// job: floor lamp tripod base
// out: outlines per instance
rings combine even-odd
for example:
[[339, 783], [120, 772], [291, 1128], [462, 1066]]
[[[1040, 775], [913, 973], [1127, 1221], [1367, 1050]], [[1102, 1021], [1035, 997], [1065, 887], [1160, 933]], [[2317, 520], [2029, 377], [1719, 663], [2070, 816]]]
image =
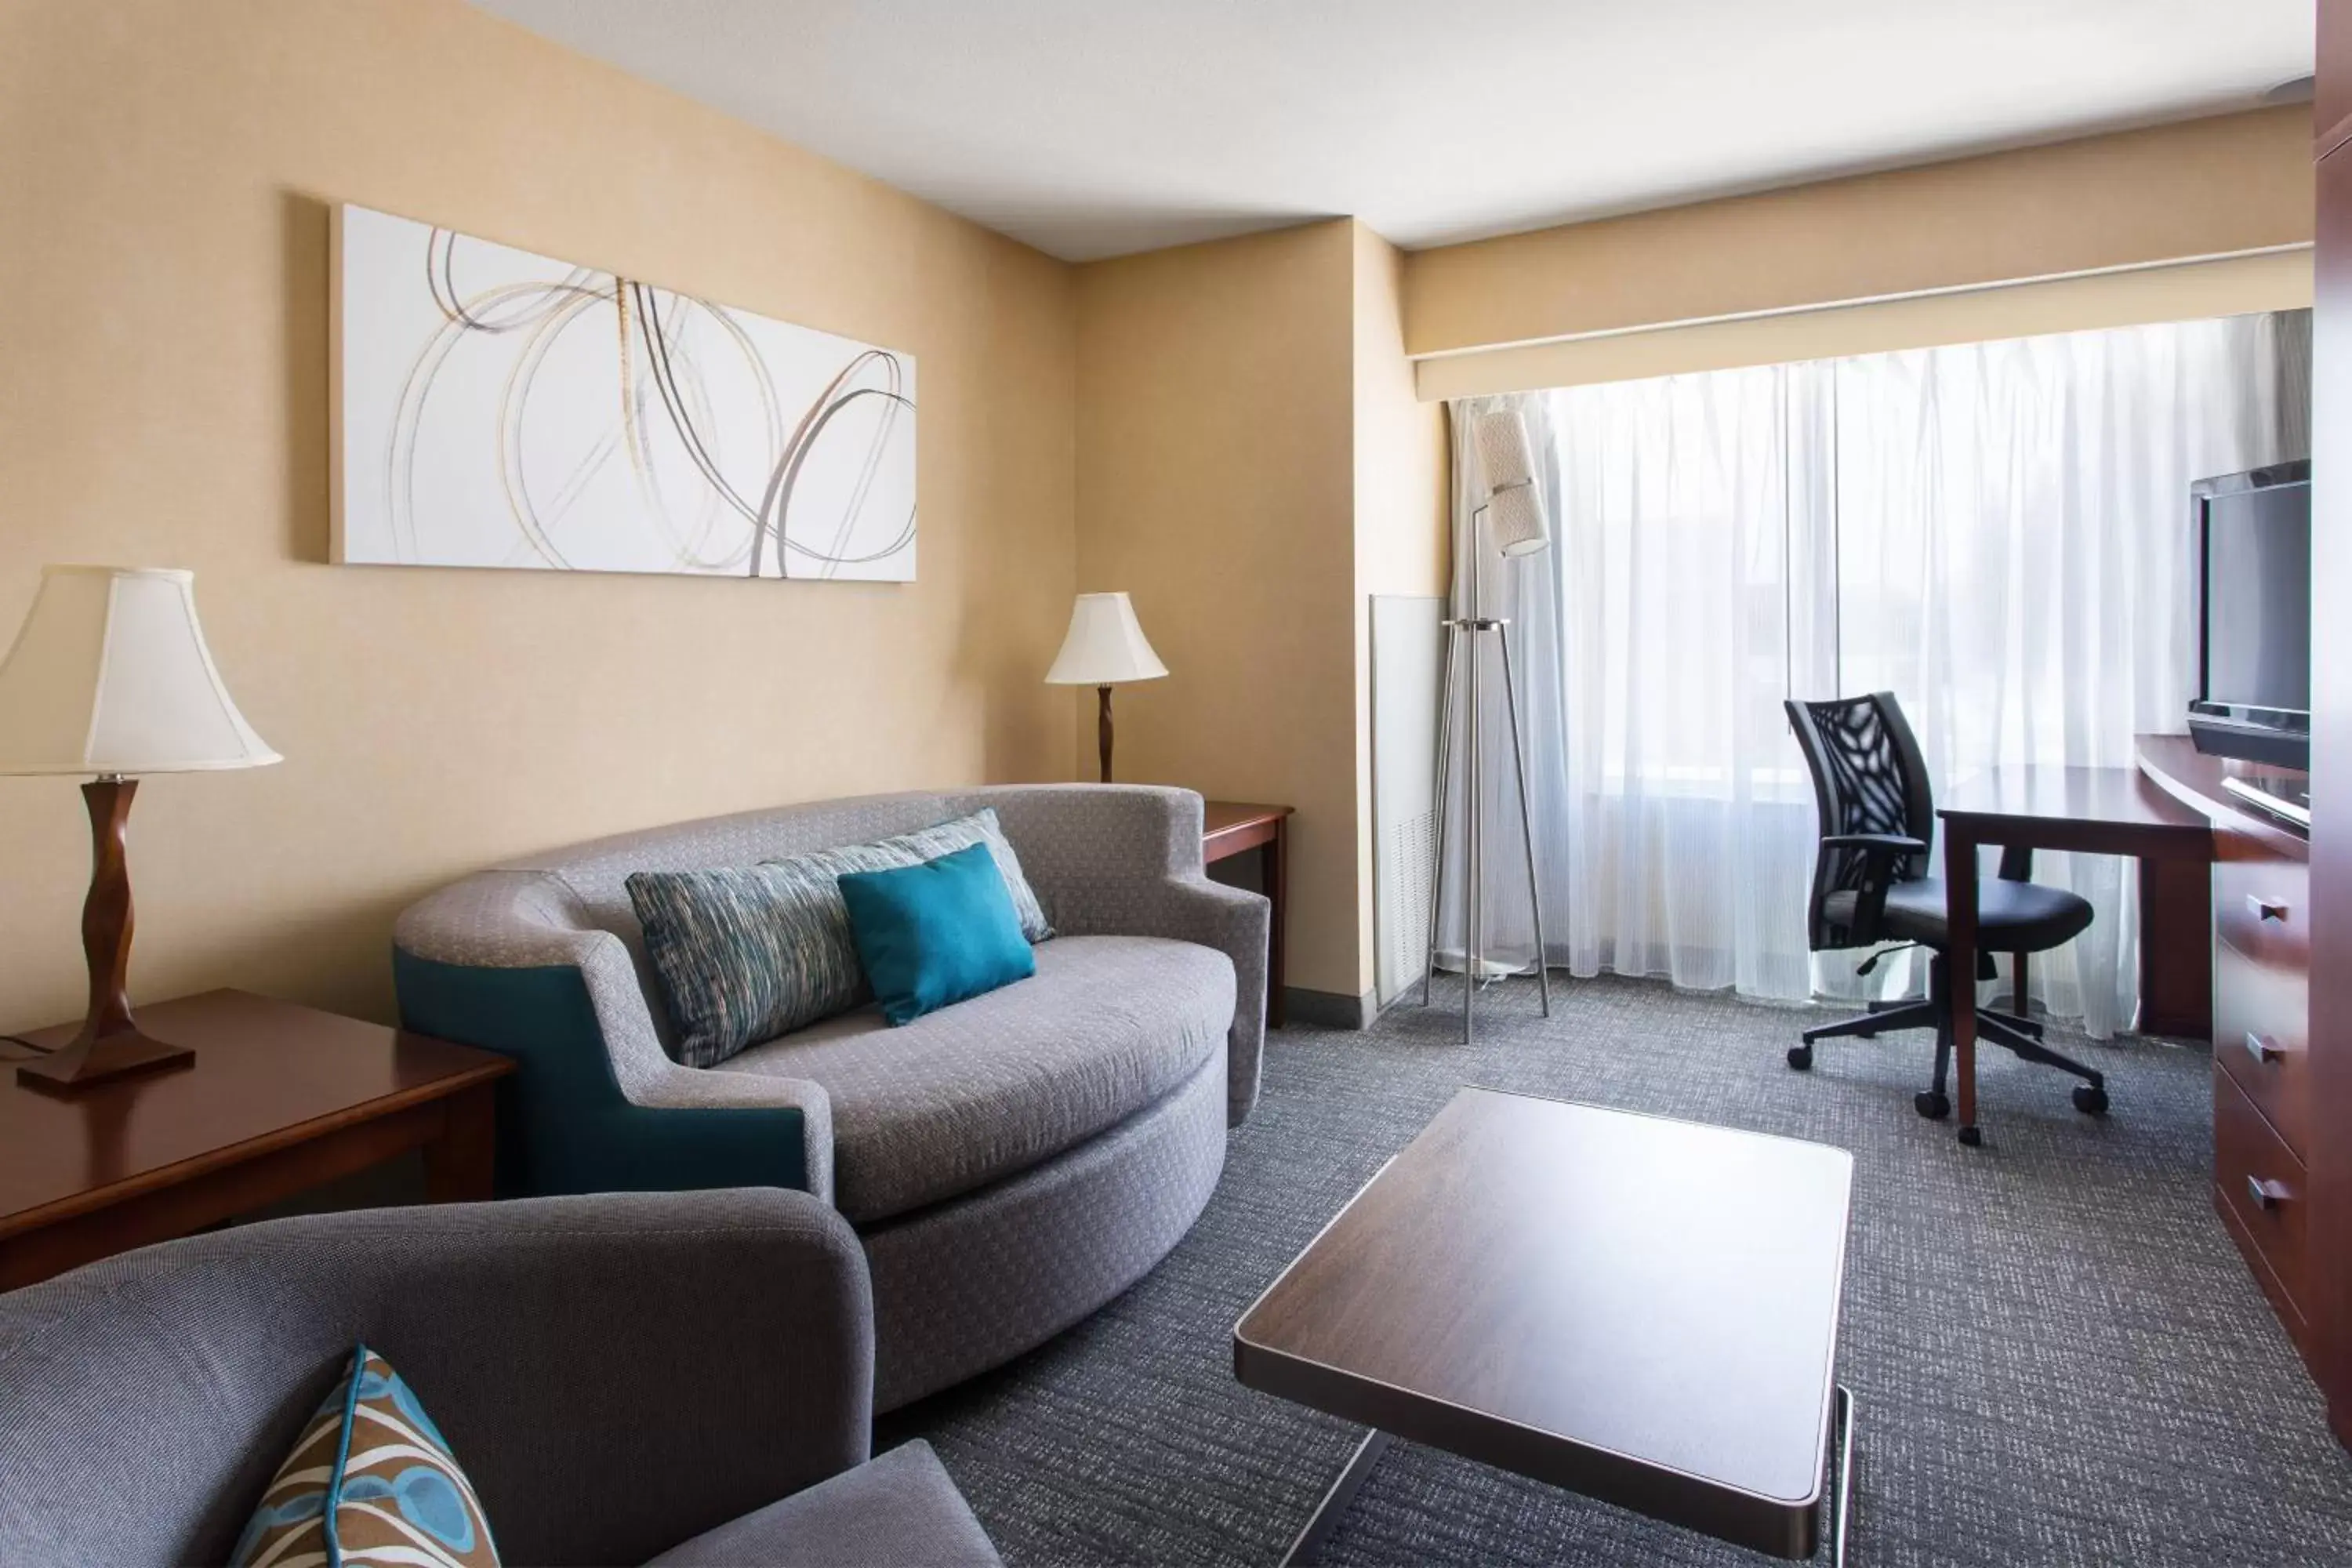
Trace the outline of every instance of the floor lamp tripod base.
[[[1477, 962], [1475, 978], [1481, 984], [1532, 973], [1529, 966], [1511, 963], [1488, 956], [1482, 956]], [[1455, 974], [1467, 973], [1468, 967], [1459, 948], [1442, 949], [1435, 956], [1434, 968], [1440, 972]]]
[[[1463, 1037], [1465, 1046], [1475, 1039], [1475, 1000], [1482, 983], [1519, 971], [1488, 957], [1484, 947], [1482, 825], [1480, 820], [1482, 750], [1482, 682], [1485, 647], [1491, 636], [1500, 653], [1534, 933], [1535, 962], [1543, 1016], [1549, 1017], [1549, 971], [1532, 834], [1532, 814], [1507, 620], [1476, 616], [1447, 619], [1435, 784], [1438, 854], [1433, 886], [1422, 1003], [1427, 1006], [1439, 958], [1438, 924], [1452, 847], [1459, 863], [1465, 941], [1448, 953], [1463, 976]], [[1460, 834], [1450, 834], [1449, 795], [1457, 672], [1463, 669], [1466, 652], [1467, 719], [1465, 752], [1465, 794]]]

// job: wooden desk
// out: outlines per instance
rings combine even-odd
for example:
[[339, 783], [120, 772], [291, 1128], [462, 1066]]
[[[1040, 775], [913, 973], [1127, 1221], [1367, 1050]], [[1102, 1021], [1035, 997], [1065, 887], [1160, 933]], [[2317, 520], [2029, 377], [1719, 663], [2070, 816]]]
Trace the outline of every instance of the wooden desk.
[[1466, 1087], [1355, 1196], [1234, 1328], [1234, 1373], [1242, 1384], [1374, 1428], [1293, 1549], [1291, 1561], [1309, 1560], [1392, 1433], [1784, 1558], [1811, 1557], [1824, 1534], [1842, 1541], [1845, 1401], [1834, 1383], [1853, 1157], [1830, 1145]]
[[1286, 820], [1295, 809], [1289, 805], [1213, 801], [1204, 803], [1203, 864], [1212, 864], [1255, 849], [1260, 852], [1260, 887], [1271, 903], [1266, 975], [1266, 1021], [1268, 1028], [1281, 1028], [1285, 1021], [1285, 927], [1286, 884]]
[[[1948, 930], [1948, 962], [1958, 999], [1973, 998], [1977, 960], [1979, 849], [1983, 845], [2136, 857], [2141, 863], [2143, 1026], [2150, 1032], [2210, 1037], [2210, 973], [2207, 950], [2214, 841], [2208, 819], [2171, 798], [2135, 767], [2028, 766], [1981, 773], [1950, 788], [1937, 811], [1942, 826]], [[1953, 1027], [1959, 1141], [1979, 1143], [1975, 1085], [1976, 1022], [1973, 1005], [1954, 1005]]]
[[[488, 1200], [492, 1194], [495, 1083], [515, 1068], [509, 1058], [238, 991], [220, 990], [141, 1008], [141, 1026], [157, 1038], [194, 1047], [197, 1059], [187, 1068], [111, 1081], [64, 1098], [19, 1087], [11, 1072], [0, 1089], [0, 1290], [33, 1283], [97, 1258], [202, 1229], [416, 1148], [424, 1152], [429, 1201]], [[62, 1044], [75, 1033], [70, 1024], [26, 1037], [37, 1047]]]

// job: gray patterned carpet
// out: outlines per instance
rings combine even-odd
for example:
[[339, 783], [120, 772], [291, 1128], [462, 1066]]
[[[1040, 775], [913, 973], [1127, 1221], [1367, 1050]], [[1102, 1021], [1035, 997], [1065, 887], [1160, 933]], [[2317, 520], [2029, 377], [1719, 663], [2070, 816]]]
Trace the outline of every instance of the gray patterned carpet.
[[[929, 1436], [1011, 1563], [1274, 1563], [1353, 1447], [1357, 1430], [1234, 1384], [1228, 1333], [1238, 1315], [1337, 1208], [1465, 1081], [1832, 1142], [1858, 1156], [1842, 1360], [1858, 1410], [1853, 1558], [1856, 1564], [2352, 1564], [2352, 1463], [2326, 1435], [2320, 1400], [2210, 1208], [2210, 1064], [2203, 1052], [2147, 1042], [2067, 1042], [2108, 1074], [2114, 1111], [2103, 1123], [2072, 1111], [2063, 1078], [1991, 1051], [1981, 1078], [1985, 1147], [1969, 1152], [1909, 1106], [1926, 1074], [1927, 1036], [1825, 1043], [1811, 1075], [1790, 1072], [1780, 1054], [1808, 1015], [1678, 994], [1658, 984], [1607, 980], [1559, 984], [1549, 1022], [1524, 981], [1488, 993], [1476, 1047], [1459, 1045], [1455, 1013], [1399, 1008], [1364, 1035], [1294, 1028], [1269, 1043], [1261, 1108], [1234, 1137], [1222, 1186], [1195, 1231], [1151, 1276], [1103, 1312], [1008, 1368], [887, 1420], [878, 1441]], [[1754, 1564], [1763, 1558], [1425, 1448], [1397, 1446], [1373, 1474], [1325, 1556], [1337, 1563]]]

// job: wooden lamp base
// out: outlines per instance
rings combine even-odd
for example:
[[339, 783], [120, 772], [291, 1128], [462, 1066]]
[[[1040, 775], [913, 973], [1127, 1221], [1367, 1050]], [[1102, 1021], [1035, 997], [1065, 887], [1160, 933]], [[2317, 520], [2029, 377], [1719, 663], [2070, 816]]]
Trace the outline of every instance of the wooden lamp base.
[[1112, 707], [1112, 687], [1107, 684], [1098, 687], [1098, 735], [1099, 777], [1101, 784], [1112, 783], [1113, 730]]
[[103, 777], [82, 786], [93, 832], [93, 877], [83, 911], [82, 931], [89, 979], [89, 1008], [76, 1039], [45, 1058], [17, 1065], [18, 1083], [51, 1094], [70, 1094], [84, 1088], [133, 1075], [189, 1066], [195, 1057], [190, 1048], [152, 1038], [137, 1028], [125, 989], [134, 919], [127, 868], [127, 821], [136, 786], [135, 779]]
[[128, 1077], [186, 1067], [194, 1064], [194, 1052], [189, 1047], [156, 1039], [135, 1030], [94, 1039], [79, 1039], [39, 1059], [18, 1064], [16, 1079], [24, 1086], [50, 1094], [70, 1094], [85, 1087]]

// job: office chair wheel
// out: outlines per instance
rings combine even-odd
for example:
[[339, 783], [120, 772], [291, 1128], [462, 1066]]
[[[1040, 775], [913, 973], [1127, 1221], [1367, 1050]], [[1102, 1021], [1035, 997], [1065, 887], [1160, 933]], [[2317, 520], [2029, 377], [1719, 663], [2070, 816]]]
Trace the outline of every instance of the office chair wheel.
[[2077, 1110], [2088, 1115], [2100, 1116], [2105, 1114], [2109, 1107], [2108, 1098], [2103, 1087], [2086, 1084], [2075, 1087], [2072, 1092], [2073, 1101]]
[[1966, 1146], [1974, 1147], [1980, 1145], [1981, 1136], [1979, 1128], [1972, 1123], [1959, 1128], [1957, 1135], [1959, 1142]]
[[1923, 1118], [1933, 1121], [1940, 1121], [1950, 1113], [1950, 1102], [1944, 1093], [1933, 1089], [1915, 1093], [1915, 1110]]
[[1787, 1064], [1793, 1069], [1801, 1071], [1809, 1070], [1812, 1064], [1813, 1053], [1811, 1044], [1801, 1044], [1789, 1048], [1786, 1054]]

